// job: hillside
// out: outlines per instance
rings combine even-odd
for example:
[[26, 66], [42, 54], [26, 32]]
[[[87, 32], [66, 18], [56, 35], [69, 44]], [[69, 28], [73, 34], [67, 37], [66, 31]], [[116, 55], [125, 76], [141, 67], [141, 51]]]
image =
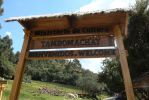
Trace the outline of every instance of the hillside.
[[[67, 100], [64, 95], [67, 93], [82, 93], [82, 91], [78, 89], [76, 88], [78, 87], [68, 86], [70, 85], [65, 85], [54, 83], [41, 82], [37, 81], [32, 81], [32, 83], [23, 83], [22, 86], [20, 96], [20, 98], [18, 99], [23, 100]], [[8, 83], [5, 89], [3, 96], [3, 100], [8, 100], [9, 96], [12, 83], [12, 81], [8, 81]], [[79, 100], [91, 100], [89, 99], [76, 99]], [[47, 92], [44, 91], [49, 91]], [[58, 96], [59, 95], [61, 96]]]

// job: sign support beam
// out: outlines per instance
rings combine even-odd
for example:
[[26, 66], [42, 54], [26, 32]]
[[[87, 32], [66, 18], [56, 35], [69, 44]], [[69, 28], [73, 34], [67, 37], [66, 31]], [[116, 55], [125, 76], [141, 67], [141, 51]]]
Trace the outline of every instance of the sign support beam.
[[3, 84], [0, 84], [0, 100], [2, 100], [3, 88], [4, 88]]
[[135, 100], [133, 88], [131, 79], [129, 70], [128, 66], [127, 57], [124, 46], [123, 41], [122, 35], [121, 32], [119, 25], [117, 25], [114, 27], [114, 31], [116, 39], [117, 45], [118, 47], [120, 60], [122, 72], [124, 81], [126, 94], [127, 96], [127, 100]]
[[9, 99], [10, 100], [18, 100], [21, 86], [22, 81], [25, 68], [25, 61], [26, 61], [25, 57], [28, 49], [29, 41], [30, 37], [29, 39], [30, 32], [26, 30], [25, 31], [25, 35], [22, 49], [19, 57], [19, 61], [16, 68], [16, 73], [14, 79], [13, 85], [12, 86], [11, 93]]
[[0, 80], [0, 100], [2, 100], [3, 93], [5, 86], [6, 83], [7, 85], [7, 81], [3, 80]]

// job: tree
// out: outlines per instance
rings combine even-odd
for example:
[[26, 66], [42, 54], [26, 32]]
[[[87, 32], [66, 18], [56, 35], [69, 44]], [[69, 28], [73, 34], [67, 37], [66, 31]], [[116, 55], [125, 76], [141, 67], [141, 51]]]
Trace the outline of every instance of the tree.
[[3, 0], [0, 0], [0, 14], [1, 16], [3, 12], [2, 3], [3, 5]]
[[111, 94], [118, 92], [116, 93], [118, 93], [124, 90], [124, 86], [122, 76], [121, 68], [120, 66], [120, 62], [117, 60], [119, 59], [113, 58], [109, 59], [105, 59], [103, 62], [102, 72], [99, 72], [98, 77], [98, 82], [102, 82], [106, 84], [107, 86], [107, 91]]
[[[4, 0], [0, 0], [0, 16], [1, 16], [4, 10], [2, 7], [3, 1]], [[1, 24], [0, 26], [1, 28]]]
[[[126, 39], [125, 40], [125, 46], [129, 53], [128, 60], [130, 71], [133, 81], [138, 79], [138, 77], [139, 77], [148, 72], [149, 72], [149, 39], [149, 0], [137, 0], [135, 5], [130, 15], [128, 29], [128, 35]], [[139, 95], [144, 95], [144, 93], [140, 92]], [[136, 92], [135, 94], [137, 95], [137, 91], [134, 92]]]
[[40, 61], [36, 60], [32, 61], [27, 61], [26, 64], [25, 78], [29, 76], [30, 77], [31, 75], [31, 79], [36, 80], [50, 82], [55, 82], [59, 83], [72, 85], [76, 85], [76, 81], [79, 77], [82, 74], [80, 74], [82, 70], [81, 65], [79, 61], [80, 60], [74, 59], [76, 60], [56, 60]]
[[1, 71], [0, 75], [1, 77], [8, 78], [12, 78], [14, 73], [14, 68], [15, 64], [10, 60], [11, 56], [14, 55], [13, 50], [12, 52], [13, 48], [11, 47], [12, 45], [12, 39], [9, 38], [9, 36], [6, 36], [2, 38], [0, 36], [0, 73]]
[[[149, 3], [149, 0], [136, 0], [136, 4], [133, 9], [131, 13], [129, 15], [131, 16], [129, 16], [128, 35], [123, 42], [125, 42], [125, 46], [128, 51], [129, 56], [128, 57], [128, 61], [131, 75], [133, 80], [139, 76], [140, 75], [146, 72], [149, 72], [149, 33], [149, 11], [148, 7]], [[114, 59], [110, 58], [112, 59], [107, 59], [103, 61], [103, 70], [102, 72], [98, 74], [98, 78], [99, 82], [103, 82], [106, 83], [108, 89], [113, 92], [119, 92], [122, 90], [124, 90], [124, 88], [121, 71], [119, 61], [116, 59]]]
[[142, 14], [140, 15], [144, 14], [147, 14], [148, 12], [149, 0], [136, 0], [135, 6], [133, 7], [133, 11], [137, 14]]
[[149, 0], [137, 0], [132, 12], [131, 12], [129, 20], [128, 31], [128, 35], [126, 39], [125, 40], [125, 46], [128, 51], [129, 55], [128, 57], [128, 61], [130, 69], [130, 71], [132, 78], [133, 79], [137, 78], [140, 75], [146, 72], [149, 72], [149, 39], [149, 10], [148, 8], [149, 4]]
[[97, 75], [92, 72], [88, 70], [83, 70], [82, 75], [82, 77], [81, 75], [77, 81], [76, 80], [76, 85], [81, 88], [84, 92], [88, 94], [88, 97], [92, 98], [94, 100], [98, 100], [98, 98], [96, 96], [106, 87], [102, 84], [97, 82]]

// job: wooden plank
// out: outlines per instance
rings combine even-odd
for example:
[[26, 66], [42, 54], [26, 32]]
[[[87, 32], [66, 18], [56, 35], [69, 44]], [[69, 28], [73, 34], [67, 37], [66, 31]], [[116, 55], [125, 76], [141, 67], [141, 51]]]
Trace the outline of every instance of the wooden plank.
[[1, 81], [0, 86], [0, 100], [4, 100], [1, 98], [3, 97], [3, 93], [5, 86], [5, 84], [8, 82], [6, 81]]
[[112, 36], [107, 36], [109, 37], [103, 36], [94, 35], [92, 36], [87, 36], [71, 37], [66, 37], [60, 38], [62, 37], [57, 38], [53, 38], [49, 39], [45, 38], [40, 38], [36, 40], [32, 40], [30, 44], [30, 49], [50, 49], [65, 48], [75, 48], [90, 47], [101, 47], [114, 46], [114, 37]]
[[3, 84], [0, 84], [0, 100], [2, 100], [3, 90]]
[[119, 55], [121, 66], [123, 76], [125, 87], [126, 94], [127, 96], [127, 100], [135, 100], [134, 93], [132, 85], [132, 83], [129, 70], [128, 66], [127, 57], [124, 46], [123, 41], [122, 35], [121, 32], [119, 25], [118, 25], [114, 27], [114, 31], [116, 38], [117, 45], [119, 50], [117, 51], [119, 51]]
[[95, 26], [97, 27], [83, 27], [69, 28], [61, 29], [47, 30], [40, 30], [32, 31], [32, 37], [37, 37], [35, 38], [40, 37], [46, 37], [48, 36], [53, 37], [57, 36], [56, 37], [60, 36], [58, 37], [63, 36], [73, 36], [88, 35], [98, 35], [96, 34], [101, 35], [108, 35], [108, 36], [113, 34], [110, 29], [110, 27], [106, 27], [98, 26], [100, 27]]
[[[58, 29], [69, 28], [71, 27], [70, 23], [71, 23], [76, 27], [85, 27], [90, 26], [88, 27], [97, 26], [104, 26], [102, 25], [106, 26], [119, 24], [124, 23], [125, 17], [126, 12], [125, 11], [123, 12], [119, 12], [103, 13], [105, 12], [101, 13], [97, 13], [99, 12], [93, 14], [79, 15], [75, 14], [71, 16], [72, 15], [66, 15], [59, 17], [42, 18], [33, 19], [22, 21], [24, 27], [27, 28], [34, 30], [45, 29], [45, 30], [48, 29]], [[67, 20], [68, 18], [68, 16], [73, 18], [71, 19], [73, 20]], [[26, 26], [26, 22], [28, 23]], [[75, 18], [72, 17], [76, 16], [75, 17]]]
[[104, 26], [109, 25], [107, 26], [111, 25], [112, 25], [112, 26], [116, 24], [120, 24], [124, 23], [125, 19], [126, 12], [122, 12], [124, 13], [120, 12], [120, 13], [118, 12], [116, 13], [111, 13], [107, 14], [103, 13], [104, 14], [98, 14], [90, 15], [82, 16], [79, 18], [78, 19], [76, 22], [76, 26], [79, 27], [94, 26]]
[[85, 37], [88, 36], [96, 35], [103, 36], [115, 36], [111, 33], [112, 32], [108, 33], [102, 32], [104, 33], [93, 33], [79, 34], [75, 34], [61, 35], [50, 35], [52, 36], [49, 35], [45, 36], [47, 35], [43, 36], [38, 36], [32, 37], [32, 40], [37, 40], [43, 38], [41, 39], [49, 38], [47, 39], [56, 38], [60, 38], [61, 36], [61, 38], [65, 37], [63, 38], [68, 37], [72, 37], [85, 36]]
[[68, 27], [69, 23], [68, 25], [67, 18], [60, 18], [62, 19], [57, 18], [53, 18], [53, 19], [42, 20], [38, 20], [38, 23], [34, 22], [36, 23], [31, 27], [36, 27], [40, 28], [41, 27], [49, 29], [48, 28], [54, 29], [58, 27], [59, 27], [63, 28]]
[[25, 67], [24, 69], [25, 59], [26, 53], [28, 49], [29, 39], [29, 35], [30, 35], [29, 31], [25, 31], [25, 35], [22, 49], [20, 54], [18, 63], [16, 69], [16, 71], [12, 87], [10, 95], [9, 100], [18, 100], [20, 90], [23, 76], [24, 72]]
[[27, 59], [31, 59], [29, 60], [34, 59], [44, 60], [49, 59], [65, 59], [80, 58], [93, 58], [106, 57], [110, 57], [115, 56], [116, 52], [115, 49], [94, 49], [92, 50], [72, 50], [56, 51], [33, 51], [28, 53]]
[[38, 19], [28, 20], [30, 21], [22, 20], [18, 22], [22, 22], [20, 23], [27, 29], [38, 30], [43, 29], [41, 30], [48, 29], [62, 29], [70, 27], [69, 26], [69, 22], [68, 22], [66, 17], [56, 18], [57, 17], [53, 18], [55, 17], [51, 18], [44, 18]]
[[7, 84], [7, 81], [3, 80], [0, 80], [0, 84]]

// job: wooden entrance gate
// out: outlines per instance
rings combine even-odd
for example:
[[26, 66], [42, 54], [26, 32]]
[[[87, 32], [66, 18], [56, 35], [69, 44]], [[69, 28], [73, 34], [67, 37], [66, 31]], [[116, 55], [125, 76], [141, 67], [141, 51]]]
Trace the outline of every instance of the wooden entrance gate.
[[[121, 66], [127, 97], [128, 100], [135, 100], [134, 98], [134, 94], [130, 75], [127, 60], [126, 54], [123, 42], [123, 36], [127, 36], [127, 23], [128, 15], [126, 11], [122, 10], [117, 10], [115, 11], [102, 12], [84, 13], [61, 14], [60, 14], [40, 16], [24, 17], [12, 18], [6, 20], [9, 21], [17, 21], [24, 27], [24, 31], [25, 33], [23, 45], [19, 59], [19, 61], [17, 65], [16, 72], [12, 88], [10, 98], [8, 99], [13, 100], [18, 100], [22, 79], [25, 67], [25, 61], [29, 59], [31, 60], [34, 59], [46, 59], [59, 59], [82, 58], [91, 58], [108, 57], [112, 57], [116, 55], [120, 60]], [[115, 48], [113, 49], [93, 49], [96, 47], [108, 47], [111, 46]], [[86, 50], [81, 50], [83, 49], [75, 50], [71, 50], [68, 48], [89, 48]], [[114, 43], [116, 39], [117, 46], [116, 47]], [[60, 51], [58, 50], [61, 49]]]

